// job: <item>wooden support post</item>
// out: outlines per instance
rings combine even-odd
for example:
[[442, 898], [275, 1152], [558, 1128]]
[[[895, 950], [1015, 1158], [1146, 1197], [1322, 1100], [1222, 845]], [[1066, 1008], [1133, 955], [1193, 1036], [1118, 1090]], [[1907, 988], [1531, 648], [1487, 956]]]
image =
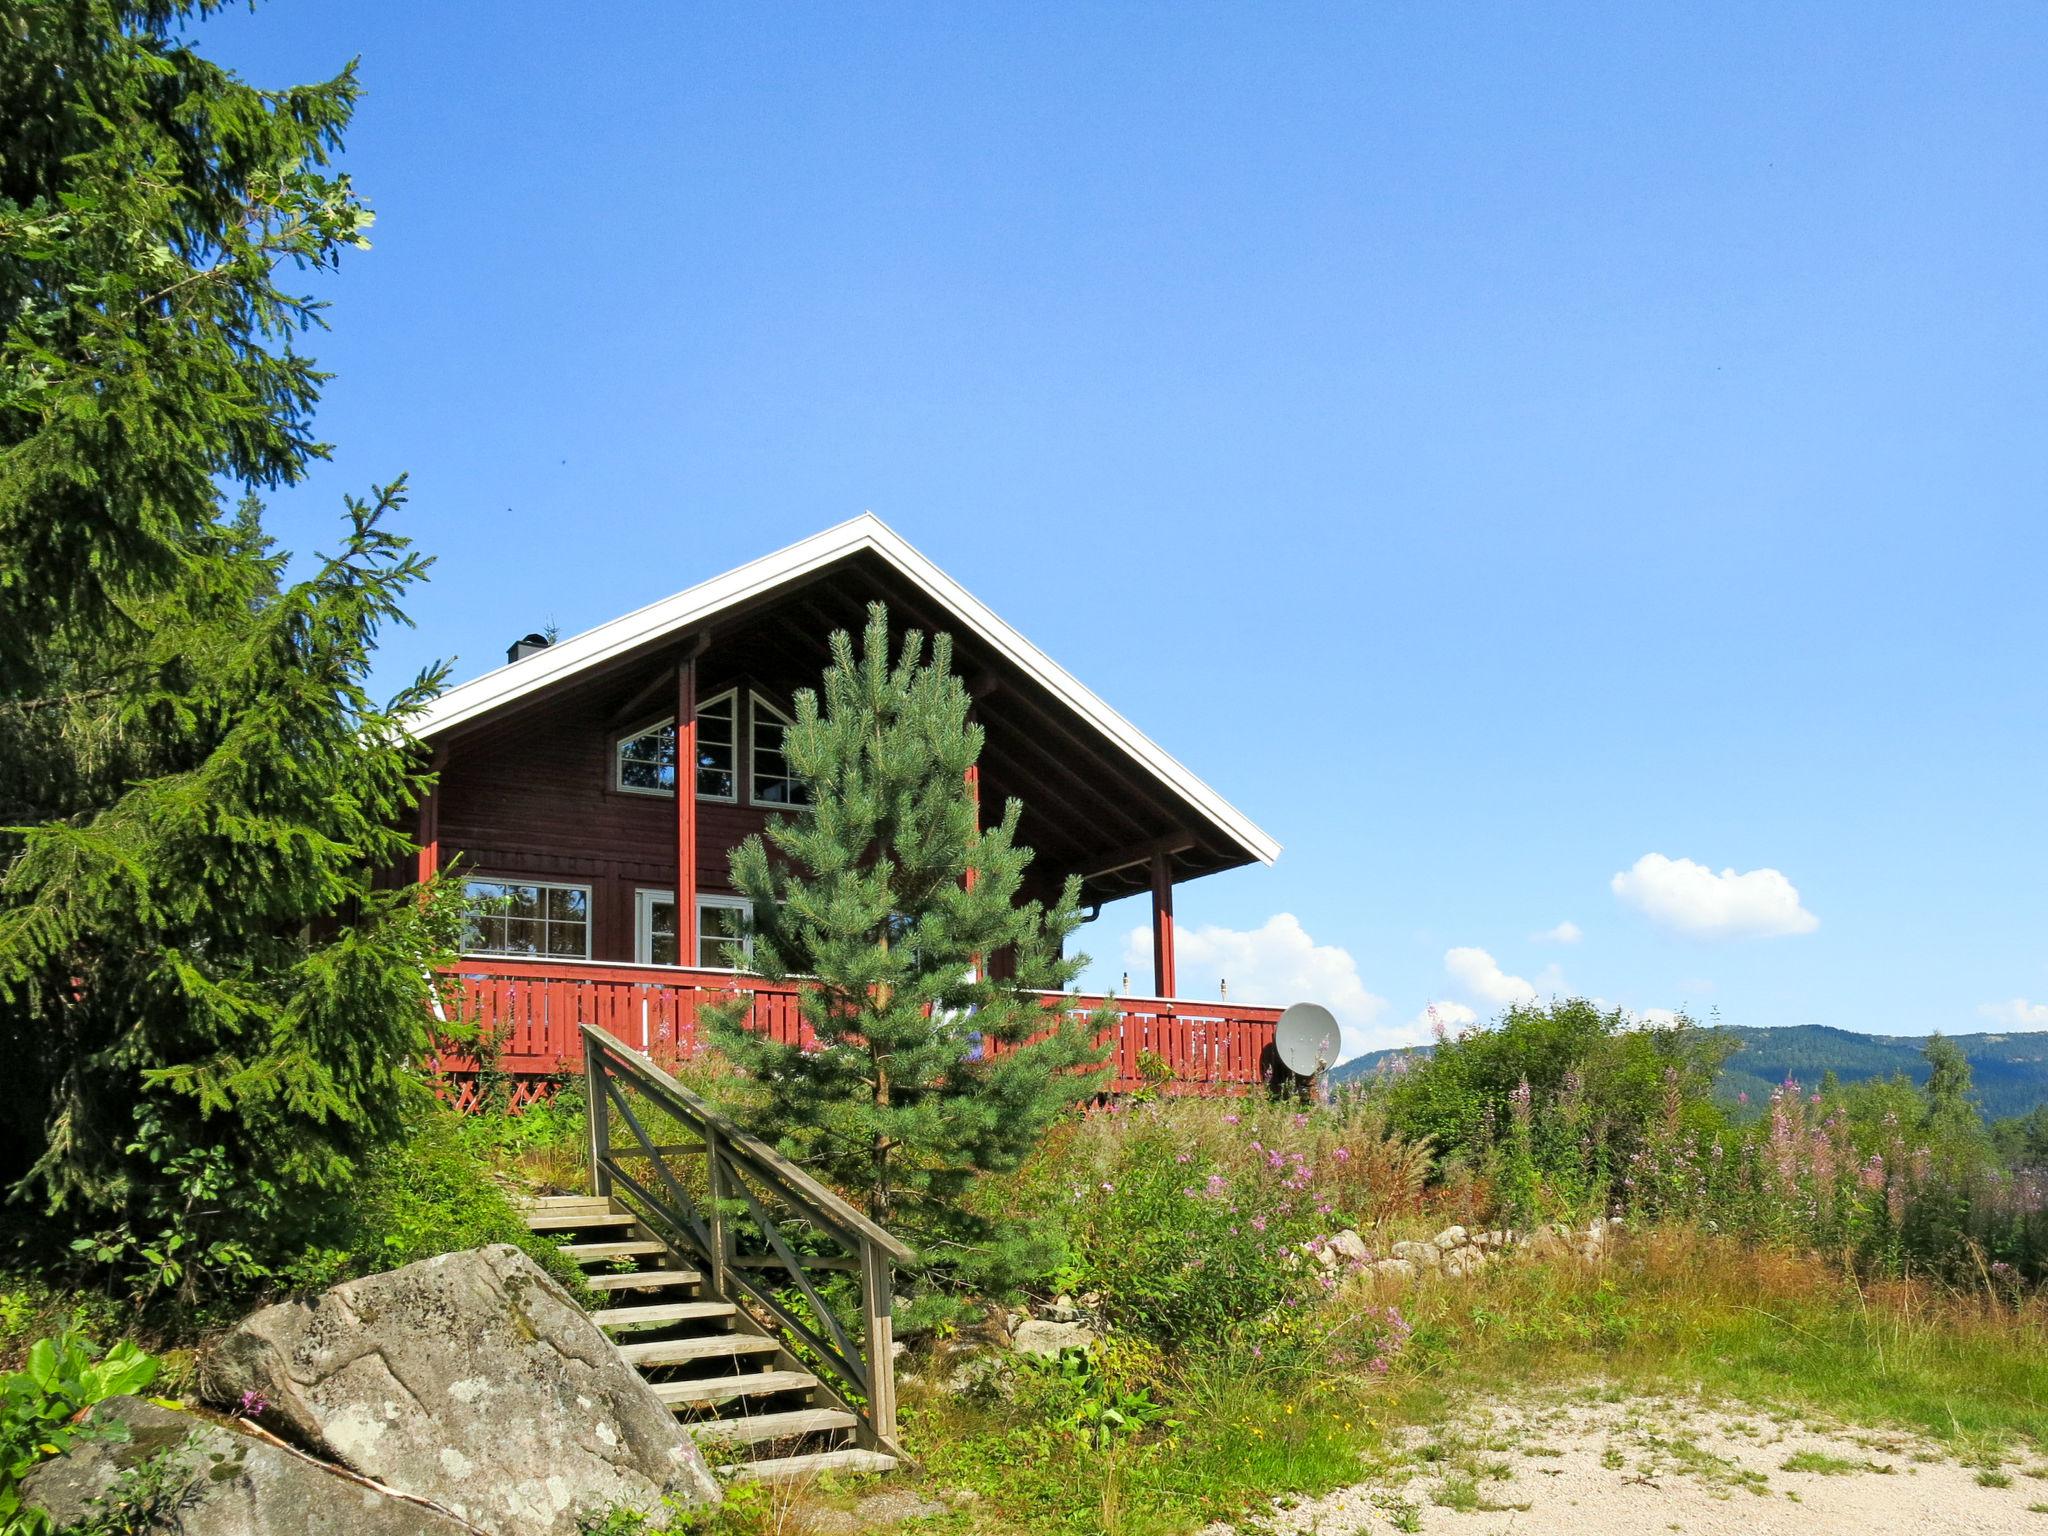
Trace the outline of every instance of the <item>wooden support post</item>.
[[1151, 860], [1153, 948], [1155, 995], [1162, 999], [1172, 999], [1177, 991], [1175, 968], [1172, 865], [1171, 854], [1156, 851]]
[[697, 773], [696, 660], [701, 644], [686, 651], [677, 665], [676, 682], [675, 739], [676, 749], [676, 825], [677, 871], [674, 889], [677, 964], [694, 967], [698, 962], [697, 863]]
[[[975, 835], [978, 839], [981, 828], [981, 808], [979, 763], [969, 765], [965, 771], [965, 779], [974, 820]], [[970, 864], [965, 873], [964, 882], [966, 889], [973, 890], [978, 882], [978, 869]]]
[[707, 1128], [704, 1137], [708, 1189], [706, 1219], [710, 1239], [711, 1289], [721, 1299], [729, 1296], [728, 1277], [732, 1262], [732, 1246], [723, 1203], [730, 1198], [718, 1133]]
[[609, 1098], [605, 1086], [603, 1061], [597, 1043], [587, 1036], [584, 1040], [586, 1111], [589, 1140], [590, 1175], [592, 1194], [601, 1198], [609, 1198], [612, 1187], [611, 1174], [605, 1163], [610, 1151], [609, 1128]]
[[893, 1451], [896, 1434], [896, 1392], [894, 1379], [893, 1300], [893, 1269], [888, 1255], [871, 1239], [863, 1236], [860, 1242], [866, 1361], [869, 1379], [869, 1413], [866, 1427], [879, 1443], [876, 1448]]
[[446, 748], [439, 748], [433, 755], [431, 770], [435, 777], [424, 793], [418, 807], [418, 834], [417, 881], [424, 884], [434, 879], [440, 871], [440, 792], [439, 777], [446, 763]]

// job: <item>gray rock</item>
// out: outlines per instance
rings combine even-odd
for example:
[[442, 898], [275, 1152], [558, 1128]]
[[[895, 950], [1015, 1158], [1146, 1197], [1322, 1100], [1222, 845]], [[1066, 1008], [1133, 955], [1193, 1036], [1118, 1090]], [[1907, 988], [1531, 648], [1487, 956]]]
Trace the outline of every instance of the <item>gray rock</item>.
[[558, 1284], [515, 1247], [499, 1245], [428, 1260], [335, 1287], [311, 1301], [269, 1306], [243, 1320], [202, 1362], [202, 1379], [213, 1402], [233, 1402], [252, 1391], [270, 1404], [263, 1423], [311, 1452], [408, 1494], [432, 1500], [496, 1536], [573, 1536], [585, 1514], [621, 1506], [656, 1510], [666, 1497], [691, 1506], [716, 1502], [720, 1493], [695, 1445], [616, 1348]]
[[1478, 1272], [1485, 1265], [1487, 1256], [1483, 1250], [1469, 1246], [1453, 1248], [1444, 1254], [1443, 1273], [1449, 1278], [1462, 1278]]
[[1365, 1242], [1355, 1230], [1346, 1229], [1338, 1232], [1328, 1239], [1327, 1246], [1343, 1260], [1354, 1263], [1362, 1262], [1370, 1258], [1370, 1252]]
[[1056, 1356], [1066, 1349], [1091, 1347], [1100, 1337], [1086, 1324], [1035, 1319], [1025, 1322], [1013, 1331], [1012, 1346], [1016, 1352], [1044, 1356]]
[[1433, 1241], [1440, 1250], [1447, 1251], [1464, 1245], [1468, 1240], [1469, 1235], [1465, 1227], [1454, 1225], [1439, 1233]]
[[1442, 1263], [1443, 1251], [1433, 1242], [1404, 1241], [1393, 1244], [1390, 1252], [1394, 1258], [1405, 1260], [1418, 1268], [1437, 1269]]
[[1404, 1258], [1387, 1258], [1372, 1264], [1370, 1268], [1373, 1273], [1381, 1278], [1405, 1284], [1413, 1282], [1418, 1274], [1414, 1264]]
[[58, 1529], [70, 1527], [120, 1505], [119, 1485], [145, 1463], [161, 1460], [163, 1503], [144, 1529], [188, 1536], [382, 1536], [470, 1536], [477, 1528], [440, 1511], [367, 1486], [300, 1453], [192, 1414], [170, 1410], [132, 1396], [103, 1401], [92, 1412], [89, 1423], [98, 1432], [29, 1474], [21, 1489], [26, 1504], [47, 1509]]

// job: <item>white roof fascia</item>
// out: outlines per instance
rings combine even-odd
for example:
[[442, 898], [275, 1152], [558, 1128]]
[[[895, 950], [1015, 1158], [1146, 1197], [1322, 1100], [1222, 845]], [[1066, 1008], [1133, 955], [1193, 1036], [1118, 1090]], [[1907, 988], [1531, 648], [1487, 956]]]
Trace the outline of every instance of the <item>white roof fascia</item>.
[[990, 647], [1080, 715], [1261, 862], [1273, 863], [1281, 845], [871, 513], [865, 513], [677, 594], [644, 607], [445, 691], [424, 708], [415, 726], [416, 736], [436, 735], [672, 633], [687, 631], [741, 602], [866, 550], [876, 554], [954, 614], [962, 628]]

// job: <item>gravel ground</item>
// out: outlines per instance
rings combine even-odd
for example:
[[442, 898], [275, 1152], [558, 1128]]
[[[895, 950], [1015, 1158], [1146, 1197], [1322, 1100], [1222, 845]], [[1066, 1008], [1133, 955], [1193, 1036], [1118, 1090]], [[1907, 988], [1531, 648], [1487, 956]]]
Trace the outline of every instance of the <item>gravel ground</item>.
[[1628, 1536], [1667, 1531], [1702, 1536], [1887, 1536], [1929, 1532], [2048, 1536], [2048, 1468], [2027, 1457], [1988, 1472], [2006, 1486], [1979, 1483], [1986, 1468], [1962, 1465], [1931, 1444], [1907, 1437], [1666, 1399], [1605, 1399], [1590, 1394], [1480, 1403], [1432, 1433], [1412, 1437], [1400, 1462], [1378, 1479], [1282, 1507], [1240, 1529], [1275, 1536], [1329, 1536], [1409, 1530], [1472, 1535]]

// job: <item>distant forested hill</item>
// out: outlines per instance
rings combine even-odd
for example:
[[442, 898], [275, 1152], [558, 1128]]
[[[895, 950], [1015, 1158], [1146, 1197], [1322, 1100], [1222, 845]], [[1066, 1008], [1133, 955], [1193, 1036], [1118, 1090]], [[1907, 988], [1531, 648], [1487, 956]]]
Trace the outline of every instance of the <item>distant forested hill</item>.
[[[1928, 1070], [1920, 1055], [1927, 1037], [1876, 1036], [1822, 1026], [1767, 1028], [1722, 1026], [1740, 1045], [1725, 1067], [1717, 1089], [1730, 1102], [1745, 1091], [1753, 1103], [1763, 1102], [1773, 1087], [1790, 1076], [1807, 1085], [1817, 1084], [1830, 1069], [1844, 1082], [1904, 1072], [1916, 1082], [1925, 1082]], [[1977, 1095], [1988, 1120], [2022, 1114], [2048, 1100], [2048, 1032], [1967, 1034], [1952, 1036], [1972, 1063]], [[1333, 1081], [1363, 1077], [1400, 1050], [1366, 1054], [1333, 1070]]]

